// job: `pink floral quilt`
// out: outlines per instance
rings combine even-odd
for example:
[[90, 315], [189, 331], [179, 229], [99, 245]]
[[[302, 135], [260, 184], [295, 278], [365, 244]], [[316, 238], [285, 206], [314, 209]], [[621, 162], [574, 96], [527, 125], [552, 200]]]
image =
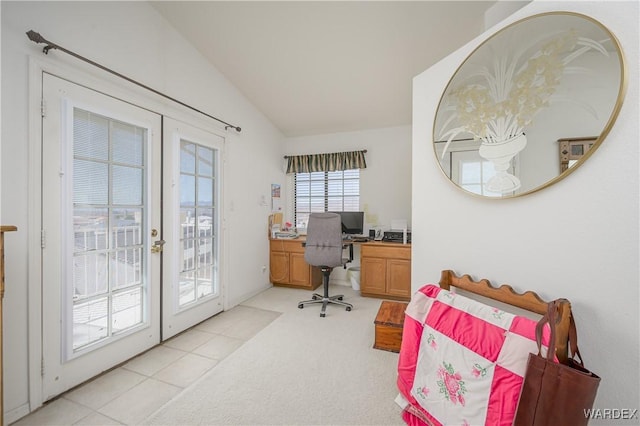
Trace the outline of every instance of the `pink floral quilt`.
[[[401, 350], [399, 356], [397, 384], [400, 392], [396, 401], [403, 409], [403, 418], [408, 425], [512, 425], [529, 353], [538, 353], [535, 338], [536, 321], [512, 314], [430, 284], [421, 288], [413, 297], [406, 310]], [[543, 334], [543, 355], [549, 338], [549, 329], [545, 327]]]

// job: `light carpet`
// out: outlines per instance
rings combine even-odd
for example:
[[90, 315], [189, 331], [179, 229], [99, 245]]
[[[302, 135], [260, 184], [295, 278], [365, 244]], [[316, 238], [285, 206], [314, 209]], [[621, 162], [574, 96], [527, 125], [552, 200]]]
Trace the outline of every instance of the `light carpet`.
[[298, 301], [309, 299], [311, 291], [272, 287], [241, 305], [283, 313], [195, 383], [143, 422], [154, 425], [285, 425], [402, 425], [401, 410], [394, 402], [397, 392], [395, 381], [398, 354], [371, 348], [374, 341], [374, 320], [381, 303], [379, 299], [361, 297], [348, 286], [331, 286], [330, 294], [341, 293], [355, 307], [349, 312], [337, 305], [328, 305], [326, 318], [319, 318], [320, 305], [309, 305], [302, 309], [297, 308]]

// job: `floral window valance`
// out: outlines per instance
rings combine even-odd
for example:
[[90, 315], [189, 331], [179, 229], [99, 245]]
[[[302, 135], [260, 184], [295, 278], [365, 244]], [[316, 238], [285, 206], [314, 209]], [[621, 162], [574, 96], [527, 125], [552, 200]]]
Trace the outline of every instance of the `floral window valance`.
[[365, 156], [366, 150], [358, 151], [332, 153], [316, 154], [287, 156], [287, 173], [304, 173], [330, 171], [337, 171], [357, 169], [362, 169], [366, 168], [366, 163]]

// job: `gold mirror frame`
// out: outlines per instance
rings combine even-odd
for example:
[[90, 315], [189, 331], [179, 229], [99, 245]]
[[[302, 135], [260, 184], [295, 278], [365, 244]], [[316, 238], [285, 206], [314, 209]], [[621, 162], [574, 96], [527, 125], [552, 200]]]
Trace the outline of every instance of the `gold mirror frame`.
[[[473, 50], [456, 70], [440, 98], [433, 125], [433, 143], [436, 160], [444, 174], [455, 186], [472, 195], [492, 199], [514, 198], [535, 192], [554, 184], [570, 174], [581, 165], [596, 151], [611, 129], [621, 108], [627, 85], [627, 72], [623, 51], [615, 35], [595, 19], [578, 13], [557, 11], [534, 15], [515, 22], [498, 31]], [[487, 182], [465, 187], [451, 176], [456, 174], [454, 155], [469, 157], [477, 171], [489, 167], [491, 175]], [[572, 158], [570, 167], [566, 166], [568, 140], [589, 140], [589, 149]], [[580, 123], [576, 131], [544, 127], [554, 119], [560, 127], [574, 119]], [[578, 99], [583, 94], [608, 99], [598, 103], [596, 108], [591, 105], [594, 99]], [[517, 176], [525, 166], [529, 166], [529, 174], [523, 184]], [[578, 121], [583, 117], [594, 117], [603, 110], [602, 117], [593, 121]], [[540, 176], [537, 168], [544, 169], [548, 177]], [[612, 87], [597, 86], [603, 81], [609, 82]], [[487, 191], [491, 180], [493, 192]], [[537, 77], [538, 85], [532, 84]], [[567, 80], [572, 73], [575, 77]]]

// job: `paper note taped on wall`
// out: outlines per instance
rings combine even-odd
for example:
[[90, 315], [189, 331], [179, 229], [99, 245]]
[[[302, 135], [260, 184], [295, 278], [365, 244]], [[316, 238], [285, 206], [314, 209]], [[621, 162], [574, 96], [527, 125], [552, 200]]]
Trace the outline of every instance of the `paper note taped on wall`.
[[407, 220], [405, 219], [393, 219], [391, 222], [391, 230], [399, 230], [399, 231], [408, 229], [407, 226]]

